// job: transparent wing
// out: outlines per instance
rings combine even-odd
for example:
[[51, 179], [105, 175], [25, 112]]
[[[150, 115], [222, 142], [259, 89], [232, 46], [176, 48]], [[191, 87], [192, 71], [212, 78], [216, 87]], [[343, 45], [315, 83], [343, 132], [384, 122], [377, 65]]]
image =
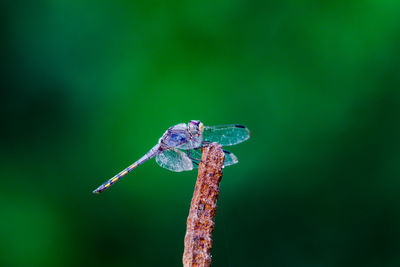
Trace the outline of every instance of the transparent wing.
[[225, 157], [224, 166], [224, 167], [236, 164], [237, 162], [238, 164], [238, 160], [236, 156], [232, 153], [228, 151], [224, 150]]
[[238, 144], [249, 139], [250, 133], [249, 129], [242, 125], [233, 124], [231, 125], [204, 126], [203, 137], [203, 141], [216, 142], [223, 146], [229, 146]]
[[164, 168], [169, 170], [171, 171], [178, 172], [192, 170], [193, 168], [192, 160], [187, 156], [187, 154], [179, 150], [175, 149], [169, 149], [160, 154], [156, 156], [156, 160], [157, 164]]
[[[190, 152], [190, 156], [194, 163], [193, 166], [193, 168], [198, 168], [198, 165], [201, 159], [202, 153], [201, 149], [191, 149]], [[236, 156], [232, 153], [228, 151], [224, 150], [225, 157], [224, 166], [224, 167], [232, 165], [238, 163], [238, 160]], [[187, 153], [187, 151], [182, 151], [180, 151], [184, 153], [185, 152]]]

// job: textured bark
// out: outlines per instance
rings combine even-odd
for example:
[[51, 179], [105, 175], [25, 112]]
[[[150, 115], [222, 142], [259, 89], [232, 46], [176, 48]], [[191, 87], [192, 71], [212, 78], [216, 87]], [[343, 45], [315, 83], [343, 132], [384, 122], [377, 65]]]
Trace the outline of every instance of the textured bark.
[[210, 145], [202, 149], [202, 159], [199, 165], [197, 181], [191, 204], [189, 215], [187, 221], [187, 229], [185, 239], [185, 248], [183, 258], [183, 267], [205, 267], [211, 265], [212, 233], [214, 229], [214, 218], [216, 214], [216, 204], [219, 194], [219, 184], [222, 178], [222, 170], [224, 162], [224, 154], [221, 146], [216, 143]]

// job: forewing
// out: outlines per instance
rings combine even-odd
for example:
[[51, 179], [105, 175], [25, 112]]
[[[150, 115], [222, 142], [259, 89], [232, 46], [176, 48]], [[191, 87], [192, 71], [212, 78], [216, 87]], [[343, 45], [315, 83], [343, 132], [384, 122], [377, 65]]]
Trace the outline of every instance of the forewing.
[[175, 149], [168, 149], [170, 150], [166, 150], [162, 153], [156, 156], [156, 160], [157, 164], [166, 169], [171, 170], [169, 171], [179, 172], [191, 170], [193, 169], [193, 165], [191, 159], [183, 152], [179, 150]]
[[203, 135], [203, 141], [213, 142], [217, 142], [219, 144], [223, 146], [229, 146], [238, 144], [245, 141], [250, 138], [250, 133], [249, 129], [244, 126], [232, 124], [233, 125], [204, 126]]

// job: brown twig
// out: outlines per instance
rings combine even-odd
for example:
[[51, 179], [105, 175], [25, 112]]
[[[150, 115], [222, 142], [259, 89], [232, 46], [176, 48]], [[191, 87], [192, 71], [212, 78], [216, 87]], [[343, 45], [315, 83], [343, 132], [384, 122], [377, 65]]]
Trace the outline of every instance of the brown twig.
[[216, 214], [216, 204], [219, 194], [219, 184], [222, 178], [222, 169], [225, 156], [221, 146], [216, 143], [210, 145], [202, 149], [202, 158], [199, 167], [197, 180], [191, 204], [189, 215], [187, 221], [187, 229], [185, 237], [185, 248], [183, 258], [183, 267], [205, 267], [211, 265], [211, 261], [212, 233], [214, 229], [214, 218]]

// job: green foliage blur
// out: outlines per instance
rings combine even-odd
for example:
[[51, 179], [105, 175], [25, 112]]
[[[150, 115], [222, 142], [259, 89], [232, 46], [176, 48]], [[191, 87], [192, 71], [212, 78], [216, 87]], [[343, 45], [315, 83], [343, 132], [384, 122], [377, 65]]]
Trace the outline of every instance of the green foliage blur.
[[213, 241], [213, 266], [400, 266], [400, 13], [400, 1], [389, 0], [349, 1], [243, 1], [107, 1], [5, 0], [0, 2], [1, 58], [0, 242], [0, 266], [181, 266], [186, 222], [197, 172], [174, 173], [158, 167], [154, 160], [143, 165], [101, 195], [92, 195], [92, 190], [146, 153], [169, 126], [194, 119], [202, 120], [206, 125], [237, 123], [246, 125], [252, 132], [251, 140], [229, 149], [239, 157], [240, 164], [224, 169]]

